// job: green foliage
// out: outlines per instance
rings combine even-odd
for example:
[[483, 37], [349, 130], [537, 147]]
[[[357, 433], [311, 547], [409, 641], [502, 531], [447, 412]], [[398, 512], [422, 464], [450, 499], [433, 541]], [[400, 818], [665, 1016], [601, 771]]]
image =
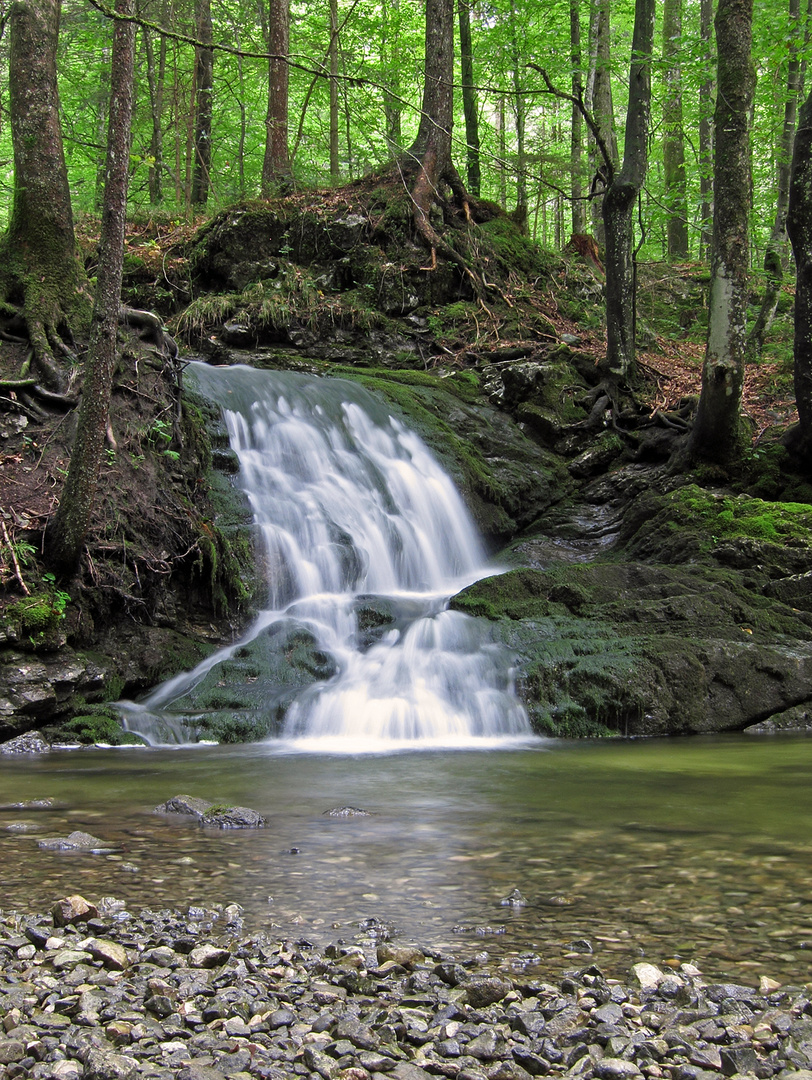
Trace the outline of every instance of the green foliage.
[[13, 623], [18, 624], [22, 635], [28, 638], [31, 645], [46, 645], [65, 617], [66, 609], [71, 600], [70, 594], [57, 586], [53, 573], [47, 573], [42, 576], [42, 589], [10, 605], [6, 610], [6, 617]]

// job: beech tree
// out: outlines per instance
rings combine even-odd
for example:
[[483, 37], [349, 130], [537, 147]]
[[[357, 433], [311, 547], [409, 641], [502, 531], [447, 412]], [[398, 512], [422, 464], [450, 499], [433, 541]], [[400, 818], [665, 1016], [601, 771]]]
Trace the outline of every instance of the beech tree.
[[210, 185], [211, 160], [214, 52], [212, 46], [212, 21], [210, 0], [196, 0], [196, 33], [199, 44], [196, 48], [195, 77], [196, 102], [195, 111], [194, 161], [190, 201], [193, 206], [206, 206]]
[[682, 0], [663, 0], [663, 60], [665, 84], [665, 97], [663, 105], [663, 160], [665, 197], [668, 213], [666, 229], [667, 237], [667, 253], [670, 258], [685, 259], [689, 253], [688, 217], [683, 117], [681, 52], [682, 42]]
[[608, 372], [621, 378], [633, 376], [635, 368], [635, 283], [633, 257], [633, 209], [646, 175], [648, 157], [647, 148], [651, 92], [651, 57], [653, 48], [655, 0], [636, 0], [623, 164], [615, 171], [608, 153], [605, 160], [610, 182], [603, 199], [602, 208], [606, 242], [606, 295], [607, 351], [605, 366]]
[[794, 387], [799, 419], [798, 427], [789, 433], [789, 446], [809, 465], [812, 461], [812, 92], [800, 108], [794, 146], [789, 193], [789, 205], [786, 225], [796, 265], [796, 282], [794, 336]]
[[270, 0], [269, 9], [268, 36], [269, 60], [265, 150], [262, 173], [262, 196], [267, 197], [289, 187], [292, 182], [292, 170], [290, 160], [288, 138], [289, 72], [288, 68], [290, 4], [289, 0]]
[[752, 0], [719, 0], [715, 20], [717, 47], [717, 94], [714, 118], [715, 150], [713, 236], [708, 334], [703, 370], [700, 400], [688, 447], [689, 456], [726, 465], [740, 455], [740, 405], [746, 348], [746, 324], [749, 259], [749, 221], [751, 204], [750, 129], [755, 79], [751, 55], [752, 27]]
[[133, 0], [116, 0], [115, 11], [119, 18], [114, 22], [106, 175], [96, 292], [94, 301], [81, 404], [68, 472], [57, 511], [46, 532], [46, 553], [49, 560], [63, 575], [70, 575], [77, 566], [90, 521], [108, 425], [109, 403], [117, 356], [116, 347], [122, 279], [133, 94], [133, 63], [136, 26], [129, 18], [133, 13]]
[[56, 56], [60, 17], [60, 0], [16, 0], [11, 9], [11, 39], [9, 63], [9, 96], [14, 157], [14, 191], [8, 230], [0, 243], [0, 286], [6, 299], [2, 311], [8, 317], [21, 308], [31, 342], [34, 367], [41, 378], [51, 389], [62, 389], [64, 378], [58, 358], [68, 357], [75, 337], [87, 331], [91, 303], [85, 272], [76, 247], [71, 201], [62, 138], [56, 68]]

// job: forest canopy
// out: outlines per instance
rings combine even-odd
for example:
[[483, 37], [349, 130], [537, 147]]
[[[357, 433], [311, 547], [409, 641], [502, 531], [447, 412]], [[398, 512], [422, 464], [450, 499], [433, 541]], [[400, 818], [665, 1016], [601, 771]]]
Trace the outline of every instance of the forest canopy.
[[[593, 226], [573, 230], [572, 192], [589, 194], [599, 163], [588, 151], [586, 133], [567, 100], [552, 96], [534, 65], [543, 66], [552, 84], [565, 93], [579, 85], [587, 105], [598, 111], [605, 92], [621, 135], [626, 106], [634, 5], [630, 0], [580, 2], [492, 0], [458, 5], [457, 18], [470, 29], [471, 54], [467, 67], [458, 42], [455, 50], [453, 156], [464, 178], [467, 161], [464, 85], [472, 89], [482, 195], [527, 216], [529, 233], [544, 246], [563, 247], [572, 231], [595, 232]], [[268, 55], [273, 43], [268, 5], [249, 0], [141, 0], [137, 6], [136, 86], [129, 200], [131, 212], [160, 206], [170, 214], [183, 214], [202, 201], [194, 189], [199, 156], [200, 52], [193, 42], [212, 42], [207, 206], [210, 212], [262, 191], [268, 105]], [[418, 128], [424, 75], [424, 5], [404, 0], [336, 0], [327, 6], [294, 1], [290, 4], [288, 136], [291, 174], [296, 185], [315, 186], [354, 179], [391, 157], [393, 148], [410, 146]], [[709, 141], [716, 59], [708, 0], [669, 0], [657, 5], [648, 168], [636, 230], [644, 259], [666, 255], [674, 219], [684, 224], [686, 250], [672, 253], [695, 257], [706, 254], [711, 211]], [[75, 215], [97, 211], [101, 204], [112, 26], [103, 8], [82, 0], [63, 0], [58, 48], [58, 65], [64, 145]], [[761, 266], [773, 223], [788, 71], [794, 49], [805, 47], [805, 32], [798, 14], [772, 0], [754, 11], [753, 55], [757, 78], [753, 130], [752, 263]], [[8, 219], [14, 183], [7, 98], [0, 103], [0, 226]], [[7, 86], [8, 32], [0, 40], [0, 85]], [[583, 144], [574, 167], [573, 124]], [[598, 38], [602, 17], [609, 27], [606, 41]]]

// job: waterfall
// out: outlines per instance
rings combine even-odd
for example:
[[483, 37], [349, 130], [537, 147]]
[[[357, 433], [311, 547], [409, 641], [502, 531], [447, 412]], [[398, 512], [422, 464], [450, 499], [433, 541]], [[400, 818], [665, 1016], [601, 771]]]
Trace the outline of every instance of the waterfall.
[[284, 716], [277, 738], [303, 749], [366, 751], [401, 746], [483, 745], [530, 735], [526, 713], [514, 694], [509, 658], [492, 639], [487, 623], [447, 609], [450, 596], [486, 574], [493, 573], [464, 503], [451, 480], [419, 437], [394, 418], [382, 402], [351, 381], [237, 367], [222, 369], [194, 363], [188, 370], [196, 388], [221, 406], [240, 469], [237, 480], [251, 504], [267, 569], [268, 591], [266, 607], [242, 642], [221, 651], [192, 671], [156, 688], [141, 704], [124, 707], [125, 723], [153, 742], [190, 741], [201, 717], [195, 690], [257, 641], [311, 642], [326, 677], [285, 696], [270, 678], [251, 690], [254, 707]]

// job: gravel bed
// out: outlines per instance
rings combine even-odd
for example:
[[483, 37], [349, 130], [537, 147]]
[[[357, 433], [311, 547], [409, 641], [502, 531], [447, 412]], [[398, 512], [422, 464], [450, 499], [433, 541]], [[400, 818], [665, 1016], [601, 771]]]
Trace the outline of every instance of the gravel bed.
[[330, 1080], [426, 1080], [427, 1076], [466, 1080], [521, 1080], [542, 1075], [604, 1080], [715, 1080], [720, 1077], [812, 1079], [812, 986], [782, 986], [763, 978], [759, 987], [707, 982], [691, 964], [672, 971], [644, 963], [634, 965], [625, 984], [607, 979], [595, 965], [567, 973], [557, 984], [533, 979], [532, 968], [495, 971], [482, 962], [466, 962], [386, 939], [386, 927], [365, 927], [361, 944], [337, 942], [320, 950], [304, 940], [283, 942], [266, 935], [244, 936], [239, 905], [210, 910], [126, 912], [122, 902], [108, 898], [95, 905], [78, 896], [59, 901], [49, 915], [0, 912], [0, 1078], [211, 1080], [310, 1076]]

